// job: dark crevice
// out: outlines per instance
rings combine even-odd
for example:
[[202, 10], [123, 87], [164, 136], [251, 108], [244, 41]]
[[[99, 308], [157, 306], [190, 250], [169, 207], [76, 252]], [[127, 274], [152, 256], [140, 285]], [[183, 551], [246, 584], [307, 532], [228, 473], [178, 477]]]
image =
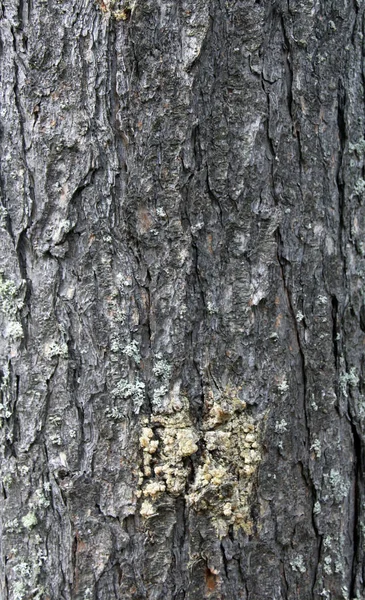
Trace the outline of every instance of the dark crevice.
[[192, 146], [194, 154], [195, 162], [195, 170], [198, 171], [200, 170], [202, 163], [202, 152], [200, 142], [200, 135], [199, 124], [196, 124], [192, 129]]
[[276, 233], [277, 241], [277, 257], [281, 273], [281, 277], [289, 311], [293, 325], [297, 343], [300, 359], [302, 376], [304, 412], [306, 428], [308, 436], [308, 444], [309, 442], [309, 436], [310, 432], [309, 428], [306, 404], [307, 400], [307, 377], [306, 372], [305, 357], [301, 341], [296, 315], [291, 298], [291, 294], [286, 282], [285, 271], [285, 260], [283, 257], [283, 241], [280, 233], [280, 229], [277, 229]]
[[271, 161], [272, 165], [274, 160], [276, 156], [276, 152], [273, 141], [270, 134], [269, 128], [271, 108], [270, 107], [270, 93], [265, 88], [271, 84], [264, 81], [262, 76], [261, 85], [263, 90], [266, 96], [267, 102], [267, 117], [264, 122], [265, 128], [266, 138], [269, 152], [271, 156]]
[[18, 29], [21, 30], [23, 29], [23, 22], [24, 4], [24, 0], [18, 0]]
[[52, 391], [51, 387], [54, 375], [56, 371], [59, 362], [58, 359], [53, 371], [48, 379], [46, 379], [46, 385], [47, 387], [43, 407], [43, 414], [41, 418], [41, 422], [34, 440], [31, 442], [29, 450], [34, 447], [39, 441], [44, 439], [44, 433], [48, 418], [50, 407], [50, 403]]
[[315, 570], [313, 576], [312, 593], [312, 597], [314, 600], [315, 596], [315, 589], [318, 578], [318, 574], [319, 570], [321, 553], [322, 553], [323, 540], [323, 536], [319, 535], [317, 539], [318, 539], [317, 557], [315, 563]]
[[134, 516], [130, 516], [125, 519], [126, 529], [129, 536], [129, 548], [131, 559], [131, 566], [132, 568], [135, 586], [138, 594], [137, 598], [143, 599], [147, 598], [147, 592], [145, 584], [144, 584], [141, 572], [140, 565], [137, 559], [139, 555], [138, 546], [138, 541], [135, 536], [136, 532], [136, 526]]
[[172, 577], [175, 583], [175, 587], [172, 596], [174, 600], [181, 600], [186, 584], [183, 577], [184, 571], [183, 567], [185, 558], [185, 548], [187, 532], [186, 509], [186, 501], [184, 496], [180, 496], [176, 501], [176, 523], [174, 528], [173, 541], [173, 554]]
[[283, 14], [280, 19], [283, 37], [284, 43], [285, 62], [286, 80], [287, 102], [289, 113], [293, 126], [293, 133], [294, 131], [294, 127], [293, 104], [293, 72], [290, 59], [290, 42], [286, 32]]
[[72, 342], [72, 340], [68, 340], [67, 344], [68, 348], [69, 366], [70, 368], [68, 380], [69, 380], [69, 385], [73, 395], [75, 408], [76, 408], [78, 416], [78, 422], [80, 433], [80, 438], [78, 446], [78, 459], [80, 472], [83, 467], [85, 471], [85, 466], [84, 462], [87, 454], [85, 446], [85, 419], [84, 408], [80, 403], [78, 397], [78, 393], [80, 373], [81, 366], [80, 368], [81, 361], [80, 357], [76, 351]]
[[339, 342], [338, 337], [339, 332], [338, 329], [338, 313], [339, 307], [337, 298], [334, 294], [332, 297], [332, 335], [333, 351], [335, 366], [336, 370], [338, 368], [339, 356], [339, 350], [338, 346]]
[[341, 80], [339, 80], [338, 87], [337, 120], [339, 139], [338, 162], [336, 177], [336, 181], [338, 192], [338, 215], [339, 219], [338, 242], [343, 264], [343, 277], [345, 277], [346, 269], [346, 258], [343, 245], [344, 244], [342, 236], [345, 229], [345, 189], [342, 170], [345, 147], [347, 137], [346, 130], [345, 113], [346, 95], [346, 91]]
[[224, 572], [227, 580], [229, 580], [229, 576], [228, 561], [225, 551], [223, 543], [221, 541], [220, 546], [221, 552], [224, 568]]
[[23, 343], [27, 349], [28, 344], [28, 323], [31, 311], [31, 296], [32, 290], [31, 281], [28, 276], [27, 269], [27, 248], [28, 242], [25, 229], [19, 234], [19, 236], [16, 248], [19, 268], [22, 279], [25, 284], [24, 307], [25, 305], [24, 317], [22, 317], [23, 339]]
[[[303, 408], [304, 418], [307, 436], [306, 444], [309, 449], [310, 443], [310, 435], [309, 416], [307, 410], [307, 379], [305, 357], [301, 341], [298, 324], [294, 308], [291, 298], [291, 293], [286, 283], [285, 270], [285, 260], [283, 257], [283, 241], [280, 234], [279, 228], [276, 233], [277, 237], [277, 255], [280, 268], [284, 291], [287, 299], [287, 302], [296, 337], [300, 359], [302, 376], [303, 390]], [[313, 508], [316, 500], [316, 491], [309, 467], [304, 465], [302, 462], [300, 464], [302, 475], [307, 486], [309, 486], [311, 492]], [[315, 521], [312, 508], [312, 526], [317, 538], [320, 538], [319, 532]], [[319, 560], [319, 553], [317, 559], [317, 564]]]
[[280, 563], [281, 579], [283, 584], [281, 590], [282, 588], [283, 596], [283, 600], [287, 600], [288, 598], [289, 585], [286, 577], [285, 568], [285, 564], [281, 560]]
[[353, 529], [352, 538], [353, 542], [352, 561], [352, 571], [350, 591], [350, 597], [353, 598], [357, 597], [357, 569], [359, 564], [361, 564], [362, 553], [361, 534], [361, 496], [363, 485], [363, 471], [362, 448], [361, 440], [355, 426], [351, 421], [351, 426], [353, 439], [353, 443], [355, 462], [355, 478], [354, 501]]
[[73, 575], [72, 579], [73, 581], [73, 586], [71, 587], [74, 587], [77, 581], [77, 575], [76, 571], [77, 565], [77, 546], [78, 544], [77, 533], [76, 533], [73, 539], [72, 545], [71, 556], [72, 573]]
[[18, 375], [14, 375], [10, 362], [9, 369], [9, 390], [13, 390], [13, 401], [9, 406], [11, 414], [9, 418], [5, 419], [6, 423], [5, 430], [6, 428], [5, 443], [5, 458], [13, 457], [17, 459], [17, 455], [15, 446], [16, 442], [20, 440], [20, 428], [17, 411], [17, 406], [19, 395], [20, 378]]
[[353, 46], [355, 46], [358, 17], [359, 11], [358, 0], [353, 0], [353, 3], [355, 15], [354, 21], [351, 34], [351, 42]]
[[209, 183], [209, 172], [207, 167], [206, 172], [206, 186], [209, 197], [211, 200], [213, 205], [217, 207], [219, 211], [219, 214], [220, 224], [223, 229], [224, 224], [223, 215], [223, 211], [222, 206], [219, 200], [219, 199], [212, 190]]

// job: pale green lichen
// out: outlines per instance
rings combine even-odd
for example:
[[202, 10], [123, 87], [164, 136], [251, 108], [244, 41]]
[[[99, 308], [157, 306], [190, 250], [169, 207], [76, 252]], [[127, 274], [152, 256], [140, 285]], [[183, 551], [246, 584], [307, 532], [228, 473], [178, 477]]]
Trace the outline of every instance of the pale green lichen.
[[208, 301], [206, 307], [207, 305], [207, 311], [209, 315], [214, 315], [219, 313], [218, 308], [212, 301]]
[[23, 308], [24, 304], [19, 295], [19, 290], [13, 281], [4, 278], [4, 274], [0, 270], [0, 310], [5, 318], [6, 322], [5, 331], [4, 330], [5, 337], [12, 341], [20, 340], [23, 336], [23, 329], [18, 317], [19, 311]]
[[17, 288], [13, 281], [4, 278], [3, 272], [0, 271], [0, 307], [1, 311], [7, 314], [12, 317], [16, 315], [17, 311], [22, 308], [23, 302], [17, 299]]
[[13, 587], [13, 594], [14, 600], [23, 600], [26, 596], [27, 592], [29, 588], [29, 580], [31, 576], [31, 570], [30, 565], [25, 562], [20, 562], [13, 567], [14, 573], [18, 576], [18, 580], [14, 582]]
[[354, 191], [356, 195], [362, 196], [364, 194], [365, 190], [365, 180], [361, 178], [359, 179], [358, 179], [354, 187]]
[[152, 402], [153, 401], [154, 412], [163, 412], [163, 399], [168, 395], [169, 391], [169, 387], [171, 376], [172, 366], [164, 359], [162, 357], [161, 353], [157, 353], [155, 356], [155, 360], [153, 368], [153, 373], [156, 378], [158, 383], [153, 392]]
[[111, 391], [112, 395], [116, 398], [120, 398], [126, 400], [131, 399], [133, 404], [133, 411], [138, 415], [143, 404], [145, 397], [145, 384], [137, 378], [136, 379], [133, 384], [125, 380], [119, 381], [116, 387]]
[[18, 519], [16, 517], [15, 519], [7, 521], [4, 524], [4, 529], [9, 533], [18, 533], [20, 532], [20, 528]]
[[158, 378], [164, 381], [169, 381], [171, 374], [172, 367], [166, 360], [161, 357], [163, 356], [159, 353], [155, 355], [155, 363], [153, 367], [153, 374]]
[[45, 496], [44, 492], [45, 491], [40, 488], [35, 491], [34, 505], [39, 508], [46, 508], [50, 506], [50, 500]]
[[337, 469], [331, 469], [329, 476], [329, 482], [331, 486], [335, 500], [339, 503], [343, 500], [343, 498], [347, 496], [348, 492], [348, 484], [344, 480], [344, 479], [340, 473]]
[[[348, 600], [349, 596], [349, 592], [347, 586], [342, 586], [341, 591], [343, 600]], [[355, 598], [354, 600], [356, 600]]]
[[355, 152], [360, 156], [362, 156], [364, 154], [365, 150], [365, 140], [360, 140], [359, 142], [355, 143], [350, 143], [349, 146], [349, 151], [351, 152]]
[[59, 357], [64, 359], [68, 359], [68, 348], [67, 343], [53, 340], [45, 344], [44, 353], [47, 358]]
[[8, 487], [12, 484], [13, 480], [11, 473], [6, 473], [2, 478], [2, 482], [4, 486]]
[[123, 348], [122, 353], [131, 358], [138, 364], [140, 363], [141, 359], [139, 348], [138, 344], [136, 340], [132, 340], [128, 345]]
[[23, 338], [24, 336], [23, 329], [20, 323], [16, 321], [10, 321], [7, 326], [6, 329], [5, 333], [5, 337], [14, 340], [18, 340]]
[[[42, 600], [48, 596], [47, 592], [43, 585], [39, 585], [39, 577], [42, 563], [47, 559], [47, 555], [38, 548], [36, 553], [35, 560], [32, 565], [24, 560], [21, 560], [12, 567], [13, 571], [17, 578], [11, 586], [12, 598], [14, 600], [24, 600], [31, 597], [34, 600]], [[35, 536], [36, 545], [40, 543], [38, 536]]]
[[126, 415], [124, 413], [120, 408], [116, 407], [112, 407], [110, 408], [106, 408], [104, 412], [104, 413], [106, 417], [111, 419], [117, 421], [121, 419]]
[[358, 386], [359, 381], [359, 377], [358, 375], [355, 367], [352, 367], [349, 372], [345, 372], [341, 374], [339, 379], [340, 383], [340, 387], [342, 392], [345, 397], [348, 397], [347, 386], [354, 387]]
[[23, 516], [21, 520], [23, 525], [26, 529], [31, 529], [37, 525], [38, 521], [36, 516], [34, 512], [29, 512], [24, 516]]
[[153, 402], [154, 406], [158, 409], [161, 408], [162, 404], [161, 402], [164, 397], [168, 394], [169, 390], [168, 386], [166, 385], [161, 385], [160, 387], [156, 388], [153, 392]]
[[8, 212], [6, 208], [2, 205], [0, 205], [0, 228], [4, 229], [6, 226], [7, 219], [8, 215]]

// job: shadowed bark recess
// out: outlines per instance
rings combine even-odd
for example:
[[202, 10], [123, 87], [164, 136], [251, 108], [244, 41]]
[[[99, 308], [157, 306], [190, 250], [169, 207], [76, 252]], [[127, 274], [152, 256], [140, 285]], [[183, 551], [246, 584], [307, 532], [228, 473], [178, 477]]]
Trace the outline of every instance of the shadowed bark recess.
[[1, 527], [0, 598], [6, 600], [351, 600], [364, 598], [365, 278], [365, 209], [364, 0], [73, 0], [0, 0], [0, 245]]

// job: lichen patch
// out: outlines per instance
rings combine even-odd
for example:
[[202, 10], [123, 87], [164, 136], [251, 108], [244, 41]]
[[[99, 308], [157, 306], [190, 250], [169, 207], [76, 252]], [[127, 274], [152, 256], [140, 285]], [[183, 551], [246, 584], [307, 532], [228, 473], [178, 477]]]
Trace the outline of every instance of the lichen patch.
[[[205, 396], [205, 410], [199, 430], [191, 420], [188, 399], [183, 397], [176, 410], [146, 418], [139, 439], [143, 457], [137, 495], [143, 502], [139, 513], [144, 517], [148, 518], [158, 513], [158, 501], [166, 494], [176, 497], [184, 494], [189, 507], [196, 512], [209, 514], [220, 537], [226, 535], [229, 527], [242, 528], [248, 532], [253, 528], [250, 519], [252, 490], [256, 472], [262, 456], [259, 423], [254, 421], [247, 411], [245, 402], [239, 399], [239, 390], [228, 386], [221, 395], [214, 397], [212, 390], [207, 390]], [[192, 463], [194, 466], [194, 480], [190, 480]]]

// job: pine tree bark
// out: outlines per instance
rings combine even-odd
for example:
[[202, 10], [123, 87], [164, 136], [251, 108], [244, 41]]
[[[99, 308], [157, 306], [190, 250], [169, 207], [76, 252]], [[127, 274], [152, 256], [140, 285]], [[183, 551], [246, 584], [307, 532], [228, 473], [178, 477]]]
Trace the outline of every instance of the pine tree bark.
[[1, 0], [0, 244], [1, 396], [1, 598], [59, 600], [345, 600], [364, 598], [365, 270], [364, 0], [284, 0], [135, 0], [129, 3], [116, 0]]

